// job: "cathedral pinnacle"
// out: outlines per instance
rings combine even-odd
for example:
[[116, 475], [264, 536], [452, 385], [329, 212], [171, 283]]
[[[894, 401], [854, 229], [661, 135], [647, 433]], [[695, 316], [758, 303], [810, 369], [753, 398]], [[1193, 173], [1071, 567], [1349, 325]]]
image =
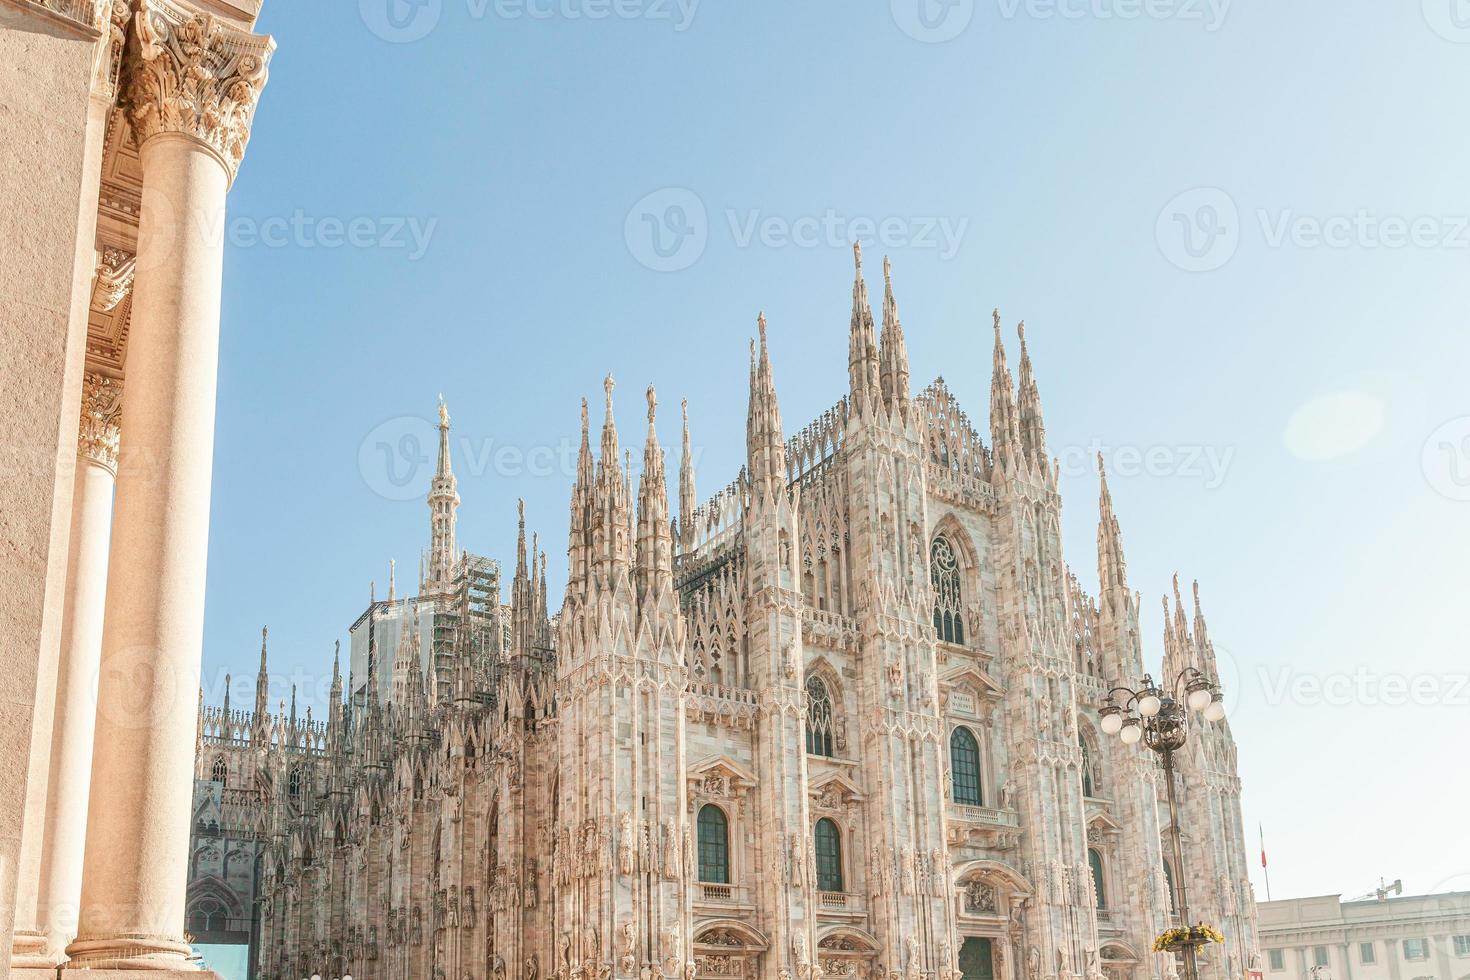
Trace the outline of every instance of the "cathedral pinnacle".
[[1043, 467], [1046, 462], [1045, 431], [1042, 416], [1041, 402], [1032, 363], [1026, 343], [1025, 324], [1022, 320], [1018, 325], [1021, 355], [1019, 369], [1018, 413], [1022, 450], [1036, 467]]
[[693, 465], [688, 410], [688, 402], [685, 398], [681, 403], [683, 428], [682, 435], [682, 452], [680, 468], [679, 507], [680, 546], [682, 551], [687, 552], [694, 548], [694, 529], [693, 525], [696, 502], [695, 474]]
[[909, 364], [907, 351], [893, 290], [890, 259], [884, 256], [884, 273], [885, 287], [882, 331], [879, 356], [882, 394], [890, 412], [904, 412], [909, 400]]
[[1001, 318], [998, 308], [993, 313], [994, 344], [991, 395], [991, 432], [994, 452], [998, 461], [1015, 459], [1020, 447], [1020, 435], [1011, 374], [1007, 361], [1005, 348], [1001, 333]]
[[655, 423], [657, 400], [655, 388], [650, 384], [647, 389], [648, 427], [638, 499], [637, 564], [638, 593], [641, 600], [652, 597], [672, 578], [672, 540], [669, 522], [664, 454], [658, 443]]
[[877, 338], [866, 286], [862, 271], [861, 243], [857, 240], [854, 244], [855, 275], [850, 329], [849, 352], [850, 398], [854, 410], [859, 412], [875, 408], [881, 392]]
[[774, 499], [777, 493], [784, 488], [786, 477], [785, 445], [782, 435], [782, 424], [767, 343], [766, 320], [763, 313], [758, 317], [759, 358], [752, 376], [749, 400], [747, 439], [748, 467], [753, 492]]
[[456, 511], [460, 502], [455, 478], [452, 472], [449, 436], [450, 421], [446, 405], [441, 394], [439, 404], [439, 443], [437, 464], [427, 501], [430, 510], [431, 530], [430, 552], [427, 573], [427, 584], [440, 588], [447, 586], [458, 553], [455, 542], [456, 530]]

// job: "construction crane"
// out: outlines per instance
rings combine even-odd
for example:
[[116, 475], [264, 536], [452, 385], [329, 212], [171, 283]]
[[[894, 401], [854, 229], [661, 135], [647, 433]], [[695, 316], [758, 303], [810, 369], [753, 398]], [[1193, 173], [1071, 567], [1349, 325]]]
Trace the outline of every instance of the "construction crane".
[[1403, 891], [1402, 879], [1397, 879], [1391, 883], [1386, 883], [1381, 877], [1379, 886], [1374, 890], [1351, 899], [1351, 901], [1360, 901], [1375, 900], [1380, 902], [1385, 901], [1392, 895], [1402, 895]]

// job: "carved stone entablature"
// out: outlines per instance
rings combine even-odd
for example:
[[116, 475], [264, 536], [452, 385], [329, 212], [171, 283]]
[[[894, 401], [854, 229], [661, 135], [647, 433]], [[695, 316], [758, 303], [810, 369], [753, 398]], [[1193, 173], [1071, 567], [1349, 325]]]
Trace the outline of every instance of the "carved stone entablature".
[[139, 146], [159, 134], [180, 134], [194, 139], [216, 152], [232, 180], [237, 172], [249, 139], [251, 122], [267, 76], [267, 66], [275, 46], [274, 39], [229, 27], [210, 15], [194, 12], [167, 0], [139, 0], [135, 21], [136, 42], [123, 69], [123, 100]]
[[78, 454], [103, 466], [115, 474], [119, 444], [119, 423], [121, 411], [121, 382], [89, 371], [84, 377], [82, 406], [78, 439]]

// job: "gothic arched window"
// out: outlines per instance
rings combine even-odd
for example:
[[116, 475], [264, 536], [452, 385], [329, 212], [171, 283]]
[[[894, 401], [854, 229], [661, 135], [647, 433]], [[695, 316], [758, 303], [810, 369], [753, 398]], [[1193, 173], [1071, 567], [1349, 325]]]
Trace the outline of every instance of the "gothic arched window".
[[835, 822], [828, 818], [822, 818], [815, 824], [815, 852], [817, 887], [820, 892], [843, 892], [843, 877], [840, 832]]
[[303, 773], [301, 765], [297, 765], [291, 769], [288, 778], [288, 793], [291, 798], [296, 798], [300, 796], [302, 790], [303, 780]]
[[940, 641], [960, 645], [965, 644], [960, 573], [954, 549], [946, 537], [941, 535], [935, 538], [931, 546], [931, 583], [934, 599], [933, 619], [937, 637]]
[[1101, 910], [1107, 908], [1106, 889], [1102, 858], [1098, 850], [1094, 848], [1088, 848], [1088, 858], [1094, 887], [1096, 907]]
[[961, 805], [980, 806], [983, 800], [981, 784], [980, 755], [977, 739], [967, 727], [957, 727], [951, 735], [951, 758], [952, 792], [954, 802]]
[[722, 809], [714, 804], [706, 804], [700, 811], [697, 819], [698, 837], [698, 880], [707, 883], [728, 884], [730, 879], [728, 836], [728, 821]]
[[1094, 776], [1094, 761], [1091, 746], [1086, 736], [1079, 731], [1078, 740], [1081, 751], [1082, 771], [1082, 785], [1084, 797], [1095, 798], [1097, 788]]
[[1177, 916], [1177, 906], [1175, 896], [1176, 895], [1172, 865], [1166, 858], [1163, 862], [1163, 869], [1166, 887], [1168, 894], [1169, 911], [1171, 916]]
[[806, 682], [807, 706], [806, 751], [810, 754], [828, 757], [833, 757], [833, 705], [831, 695], [825, 683], [819, 677], [811, 676]]
[[223, 756], [218, 756], [214, 762], [212, 768], [211, 779], [223, 785], [227, 783], [228, 768], [226, 761]]

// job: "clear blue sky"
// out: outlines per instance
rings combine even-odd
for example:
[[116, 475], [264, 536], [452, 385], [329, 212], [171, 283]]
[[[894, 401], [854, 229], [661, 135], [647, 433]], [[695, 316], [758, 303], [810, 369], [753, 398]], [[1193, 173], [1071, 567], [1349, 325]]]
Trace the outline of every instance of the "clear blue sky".
[[[1470, 725], [1465, 600], [1470, 534], [1470, 391], [1470, 238], [1464, 93], [1470, 90], [1470, 20], [1444, 0], [1205, 4], [1202, 0], [972, 0], [884, 3], [625, 0], [425, 0], [425, 6], [269, 1], [260, 25], [280, 42], [242, 173], [231, 195], [205, 648], [208, 695], [217, 701], [227, 669], [246, 703], [262, 624], [272, 625], [272, 667], [313, 686], [392, 557], [411, 581], [427, 534], [426, 469], [385, 471], [376, 445], [412, 450], [443, 391], [455, 420], [462, 546], [511, 561], [518, 495], [552, 558], [552, 593], [560, 592], [569, 476], [555, 459], [576, 438], [579, 400], [616, 375], [624, 445], [642, 446], [642, 387], [659, 385], [663, 443], [676, 450], [678, 399], [690, 398], [702, 498], [731, 479], [742, 459], [747, 339], [764, 308], [787, 428], [801, 426], [844, 392], [852, 233], [866, 236], [873, 288], [890, 253], [916, 381], [943, 374], [977, 420], [987, 418], [991, 307], [1027, 322], [1053, 452], [1064, 456], [1065, 550], [1085, 583], [1095, 584], [1096, 477], [1084, 460], [1098, 440], [1114, 459], [1154, 452], [1112, 479], [1133, 585], [1144, 593], [1149, 657], [1160, 655], [1158, 601], [1174, 571], [1199, 580], [1234, 708], [1250, 837], [1265, 823], [1274, 896], [1367, 891], [1383, 875], [1417, 891], [1470, 886], [1463, 751]], [[356, 246], [326, 247], [358, 218]]]

